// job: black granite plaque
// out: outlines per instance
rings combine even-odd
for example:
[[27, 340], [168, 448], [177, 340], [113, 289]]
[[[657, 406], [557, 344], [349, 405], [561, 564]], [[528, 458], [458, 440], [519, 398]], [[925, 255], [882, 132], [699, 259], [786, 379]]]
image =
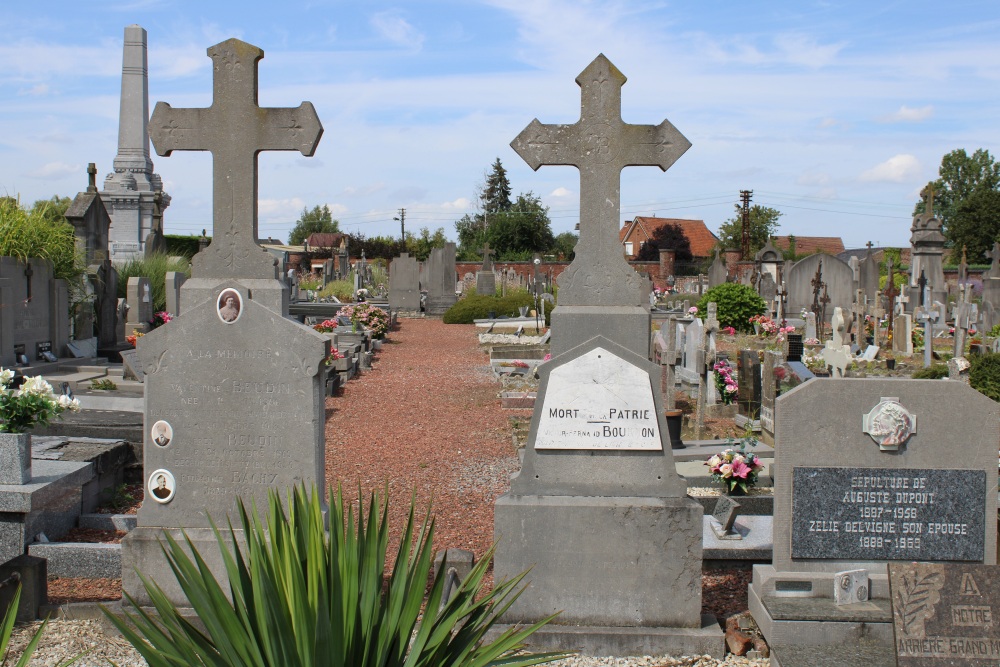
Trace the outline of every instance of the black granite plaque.
[[51, 353], [52, 349], [52, 345], [51, 341], [47, 341], [43, 342], [36, 342], [36, 360], [47, 360], [45, 353]]
[[786, 361], [801, 361], [804, 350], [803, 338], [802, 334], [789, 333], [787, 336], [787, 346]]
[[793, 472], [791, 558], [866, 561], [872, 560], [980, 561], [984, 559], [986, 474], [983, 470], [794, 467]]
[[929, 563], [891, 563], [889, 567], [890, 593], [893, 615], [894, 643], [898, 667], [956, 667], [960, 665], [1000, 665], [1000, 567], [994, 565]]

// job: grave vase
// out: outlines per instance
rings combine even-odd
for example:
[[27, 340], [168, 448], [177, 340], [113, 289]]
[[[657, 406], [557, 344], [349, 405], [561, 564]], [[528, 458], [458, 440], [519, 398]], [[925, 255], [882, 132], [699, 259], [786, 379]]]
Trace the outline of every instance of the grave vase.
[[21, 485], [31, 482], [31, 435], [24, 433], [0, 433], [0, 484], [7, 485]]

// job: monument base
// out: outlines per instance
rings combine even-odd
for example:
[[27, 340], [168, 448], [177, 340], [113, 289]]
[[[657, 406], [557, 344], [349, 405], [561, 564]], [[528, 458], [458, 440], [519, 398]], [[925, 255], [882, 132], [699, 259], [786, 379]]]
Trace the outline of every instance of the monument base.
[[[772, 651], [772, 664], [789, 667], [818, 665], [816, 655], [836, 656], [838, 665], [862, 665], [872, 667], [895, 664], [891, 606], [889, 601], [887, 575], [874, 572], [870, 573], [871, 600], [854, 604], [836, 605], [833, 598], [834, 574], [818, 572], [777, 572], [772, 565], [755, 565], [753, 580], [749, 592], [748, 607], [753, 618]], [[838, 646], [866, 647], [858, 652], [855, 660]]]
[[530, 623], [556, 612], [561, 614], [534, 639], [548, 646], [578, 648], [596, 655], [630, 655], [654, 653], [724, 655], [723, 634], [717, 625], [704, 623], [701, 613], [701, 558], [702, 506], [687, 497], [506, 496], [495, 501], [495, 536], [499, 543], [494, 559], [495, 580], [509, 579], [529, 569], [528, 586], [502, 619], [506, 623]]
[[651, 359], [651, 316], [648, 310], [640, 306], [569, 306], [559, 305], [551, 312], [551, 355], [555, 357], [599, 335], [604, 337], [624, 347], [645, 359]]
[[[122, 541], [122, 592], [133, 597], [137, 606], [152, 607], [152, 601], [139, 577], [139, 573], [158, 584], [173, 604], [179, 607], [190, 607], [189, 603], [171, 569], [163, 550], [167, 543], [164, 535], [168, 534], [185, 547], [185, 551], [190, 555], [184, 536], [186, 534], [207, 564], [224, 591], [228, 591], [227, 576], [216, 536], [210, 528], [167, 529], [156, 527], [136, 527]], [[221, 532], [231, 550], [233, 543], [233, 535], [242, 542], [242, 529], [235, 529], [231, 535], [227, 528]]]
[[[722, 658], [724, 653], [724, 635], [715, 617], [709, 613], [701, 616], [701, 628], [652, 627], [566, 626], [549, 624], [532, 634], [525, 643], [527, 650], [532, 652], [553, 651], [570, 651], [589, 656], [655, 656], [669, 654], [674, 656], [709, 655], [715, 658]], [[487, 639], [512, 627], [507, 625], [495, 625]]]

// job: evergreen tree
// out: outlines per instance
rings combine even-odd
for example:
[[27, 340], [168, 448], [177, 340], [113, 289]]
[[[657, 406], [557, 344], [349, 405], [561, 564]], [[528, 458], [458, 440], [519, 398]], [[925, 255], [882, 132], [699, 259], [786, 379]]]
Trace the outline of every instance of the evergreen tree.
[[[511, 186], [506, 172], [498, 156], [492, 166], [492, 172], [486, 176], [486, 182], [480, 196], [484, 213], [488, 215], [510, 210], [513, 205], [511, 198]], [[487, 216], [487, 223], [491, 222]]]

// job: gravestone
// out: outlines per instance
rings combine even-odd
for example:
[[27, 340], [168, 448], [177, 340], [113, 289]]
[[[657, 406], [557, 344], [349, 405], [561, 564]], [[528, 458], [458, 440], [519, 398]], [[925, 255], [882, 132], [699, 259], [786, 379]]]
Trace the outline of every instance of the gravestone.
[[181, 293], [181, 288], [187, 279], [187, 275], [182, 272], [177, 272], [171, 271], [166, 273], [165, 277], [166, 289], [166, 302], [165, 307], [167, 312], [175, 316], [181, 313], [180, 297]]
[[804, 335], [806, 340], [818, 340], [818, 335], [816, 321], [816, 315], [812, 312], [807, 312], [805, 320], [805, 331]]
[[761, 366], [760, 358], [756, 350], [743, 349], [739, 351], [737, 362], [737, 384], [738, 388], [737, 397], [738, 413], [737, 426], [743, 427], [749, 419], [755, 422], [760, 419], [762, 395]]
[[[774, 538], [773, 565], [755, 565], [749, 601], [749, 609], [781, 666], [823, 664], [817, 659], [833, 652], [845, 664], [891, 664], [893, 640], [886, 564], [893, 561], [995, 563], [997, 534], [996, 445], [1000, 414], [997, 404], [961, 383], [948, 381], [868, 378], [806, 383], [787, 392], [777, 399], [774, 473]], [[866, 603], [833, 608], [833, 589], [836, 572], [861, 568], [870, 571], [870, 600]]]
[[579, 167], [580, 175], [580, 234], [572, 264], [558, 276], [559, 292], [558, 305], [552, 313], [552, 355], [556, 356], [600, 334], [648, 359], [651, 327], [647, 296], [650, 290], [647, 279], [635, 272], [625, 260], [618, 235], [620, 220], [620, 175], [623, 167], [646, 165], [668, 169], [690, 146], [690, 142], [667, 120], [655, 126], [625, 124], [621, 117], [621, 89], [627, 78], [600, 54], [576, 80], [581, 88], [581, 118], [572, 125], [553, 124], [544, 125], [535, 118], [510, 145], [534, 171], [545, 165], [567, 165]]
[[560, 277], [560, 301], [553, 314], [553, 358], [539, 368], [540, 383], [522, 468], [495, 506], [495, 578], [508, 578], [529, 569], [530, 585], [503, 615], [503, 623], [534, 623], [560, 610], [558, 617], [529, 638], [532, 646], [571, 648], [590, 655], [691, 654], [722, 655], [723, 640], [717, 623], [701, 616], [702, 507], [686, 496], [686, 481], [676, 473], [661, 400], [659, 368], [649, 360], [648, 280], [640, 277], [625, 263], [617, 235], [619, 207], [618, 174], [624, 165], [653, 163], [665, 168], [690, 145], [666, 122], [657, 127], [624, 125], [620, 116], [620, 89], [626, 78], [601, 54], [578, 78], [583, 98], [580, 122], [573, 125], [543, 126], [535, 119], [511, 145], [536, 169], [543, 164], [573, 164], [581, 169], [581, 234], [573, 264]]
[[496, 295], [496, 276], [493, 263], [491, 257], [494, 251], [486, 244], [483, 249], [483, 263], [476, 275], [476, 290], [478, 295]]
[[69, 297], [66, 282], [61, 279], [54, 279], [52, 264], [48, 260], [33, 258], [24, 263], [12, 257], [0, 257], [0, 307], [3, 313], [0, 317], [0, 366], [13, 368], [18, 362], [18, 357], [22, 357], [29, 362], [44, 361], [42, 351], [49, 351], [58, 357], [65, 356], [65, 349], [69, 339]]
[[773, 443], [774, 439], [776, 398], [778, 394], [778, 384], [779, 380], [776, 376], [775, 369], [783, 363], [783, 357], [781, 352], [773, 350], [765, 350], [763, 359], [761, 363], [761, 394], [760, 421], [762, 433], [765, 442]]
[[[925, 211], [914, 216], [911, 228], [911, 239], [910, 286], [911, 290], [918, 290], [917, 295], [924, 290], [920, 283], [921, 275], [931, 287], [932, 291], [929, 299], [925, 301], [925, 306], [936, 301], [948, 303], [947, 285], [942, 266], [945, 242], [942, 220], [935, 215], [933, 210], [934, 198], [933, 186], [929, 185], [920, 192], [925, 204]], [[918, 304], [914, 303], [911, 308]]]
[[710, 289], [727, 281], [728, 277], [728, 270], [721, 256], [721, 248], [716, 248], [713, 261], [708, 271], [708, 281]]
[[879, 262], [872, 254], [869, 246], [865, 258], [860, 261], [859, 268], [858, 289], [862, 290], [869, 302], [874, 301], [879, 290]]
[[[425, 270], [427, 290], [426, 307], [427, 314], [439, 316], [444, 314], [457, 300], [456, 290], [457, 276], [455, 264], [456, 248], [454, 243], [447, 243], [444, 248], [433, 248], [425, 264]], [[421, 285], [425, 284], [425, 280], [421, 277]]]
[[823, 254], [817, 254], [808, 256], [794, 264], [789, 271], [786, 278], [788, 293], [788, 312], [797, 312], [811, 309], [814, 301], [812, 280], [821, 264], [821, 273], [830, 301], [826, 310], [827, 318], [834, 307], [841, 307], [846, 311], [850, 311], [855, 295], [853, 271], [847, 263], [834, 256]]
[[417, 260], [407, 253], [403, 253], [390, 263], [390, 287], [388, 295], [390, 310], [397, 311], [420, 312], [419, 266]]
[[705, 360], [703, 352], [705, 329], [701, 320], [696, 317], [684, 325], [682, 356], [681, 364], [677, 369], [677, 376], [688, 392], [693, 395], [699, 385], [700, 375], [704, 367]]
[[[283, 493], [294, 484], [324, 488], [324, 362], [330, 339], [288, 318], [288, 291], [272, 257], [257, 245], [257, 154], [263, 150], [297, 150], [311, 156], [323, 130], [310, 103], [295, 108], [258, 108], [257, 103], [257, 64], [264, 52], [251, 45], [232, 38], [207, 50], [215, 65], [213, 105], [206, 109], [174, 109], [160, 101], [150, 122], [153, 144], [162, 156], [174, 150], [210, 150], [213, 155], [213, 242], [193, 258], [193, 277], [182, 286], [184, 307], [182, 314], [138, 340], [137, 350], [145, 377], [144, 459], [146, 496], [137, 516], [138, 526], [123, 543], [123, 590], [147, 606], [151, 602], [135, 572], [140, 572], [157, 582], [174, 605], [187, 605], [159, 546], [165, 532], [179, 539], [183, 531], [199, 549], [218, 578], [223, 566], [208, 517], [222, 525], [234, 513], [238, 497], [263, 509], [269, 489]], [[172, 435], [164, 442], [155, 436], [165, 431]]]
[[940, 563], [894, 563], [889, 563], [889, 581], [893, 610], [896, 662], [897, 667], [926, 667], [964, 665], [1000, 664], [1000, 625], [996, 621], [1000, 610], [1000, 569], [995, 565]]
[[127, 335], [134, 331], [145, 333], [150, 330], [153, 317], [152, 294], [149, 279], [144, 277], [130, 277], [127, 283], [126, 300], [129, 306], [125, 329]]

